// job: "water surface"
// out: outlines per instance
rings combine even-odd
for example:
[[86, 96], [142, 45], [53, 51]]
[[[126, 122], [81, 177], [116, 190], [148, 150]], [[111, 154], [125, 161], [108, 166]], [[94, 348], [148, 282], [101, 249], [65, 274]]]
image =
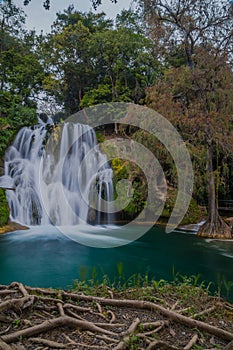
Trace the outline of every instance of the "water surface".
[[[100, 281], [106, 273], [112, 281], [119, 277], [119, 266], [122, 266], [124, 280], [134, 274], [149, 274], [150, 278], [172, 280], [173, 278], [172, 271], [174, 266], [175, 271], [185, 275], [201, 274], [202, 280], [217, 282], [220, 275], [227, 280], [233, 280], [233, 242], [217, 241], [206, 240], [184, 232], [174, 232], [166, 234], [163, 227], [153, 227], [142, 237], [136, 241], [116, 248], [94, 248], [75, 242], [64, 235], [53, 226], [36, 226], [24, 231], [17, 231], [0, 236], [0, 284], [8, 284], [14, 281], [20, 281], [25, 284], [33, 286], [66, 288], [72, 285], [75, 279], [88, 279], [95, 275]], [[98, 229], [92, 228], [89, 234], [97, 241], [105, 239]], [[116, 230], [116, 237], [107, 239], [124, 240], [124, 226]], [[80, 234], [85, 244], [85, 230], [80, 226]]]

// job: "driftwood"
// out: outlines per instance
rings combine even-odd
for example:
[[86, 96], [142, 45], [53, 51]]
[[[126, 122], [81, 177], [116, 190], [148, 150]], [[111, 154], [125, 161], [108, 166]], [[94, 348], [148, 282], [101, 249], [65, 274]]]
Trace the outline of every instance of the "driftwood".
[[[113, 298], [113, 293], [108, 293], [111, 297], [105, 298], [69, 292], [27, 287], [20, 283], [13, 283], [9, 286], [0, 286], [0, 308], [1, 316], [7, 320], [0, 325], [0, 350], [11, 350], [29, 347], [33, 349], [40, 348], [69, 349], [109, 349], [120, 350], [129, 349], [132, 342], [136, 341], [139, 347], [149, 350], [156, 349], [191, 350], [199, 341], [197, 330], [205, 334], [214, 336], [225, 346], [224, 350], [233, 349], [233, 325], [230, 330], [225, 324], [224, 328], [195, 319], [200, 316], [204, 317], [220, 308], [224, 311], [229, 310], [230, 306], [212, 298], [212, 304], [189, 317], [181, 314], [182, 309], [178, 309], [178, 301], [167, 307], [150, 301]], [[187, 334], [187, 340], [179, 343], [178, 336], [181, 326]]]

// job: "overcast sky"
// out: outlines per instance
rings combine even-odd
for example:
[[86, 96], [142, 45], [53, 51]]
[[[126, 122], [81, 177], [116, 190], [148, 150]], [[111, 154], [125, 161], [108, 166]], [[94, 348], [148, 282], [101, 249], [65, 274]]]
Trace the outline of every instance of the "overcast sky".
[[[71, 4], [74, 4], [75, 8], [80, 11], [88, 11], [91, 9], [94, 11], [91, 5], [91, 0], [51, 0], [51, 6], [49, 11], [45, 10], [42, 5], [44, 0], [32, 0], [28, 6], [23, 6], [23, 0], [14, 0], [14, 3], [18, 6], [22, 7], [27, 15], [27, 29], [36, 29], [39, 33], [43, 28], [44, 32], [49, 32], [52, 24], [56, 17], [56, 13], [65, 9]], [[119, 14], [123, 8], [129, 9], [131, 0], [118, 0], [118, 4], [114, 4], [109, 0], [103, 0], [103, 5], [98, 8], [98, 12], [104, 11], [109, 18], [114, 18], [118, 12]]]

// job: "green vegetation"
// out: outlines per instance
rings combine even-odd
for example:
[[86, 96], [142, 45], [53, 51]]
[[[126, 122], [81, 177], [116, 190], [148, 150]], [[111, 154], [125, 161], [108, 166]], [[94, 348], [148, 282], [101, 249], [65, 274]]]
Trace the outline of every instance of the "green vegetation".
[[225, 276], [218, 274], [216, 282], [209, 282], [202, 279], [200, 274], [187, 276], [176, 272], [174, 268], [171, 272], [171, 280], [169, 281], [163, 279], [157, 280], [154, 278], [151, 279], [146, 273], [145, 275], [135, 274], [126, 278], [124, 275], [123, 266], [120, 262], [117, 267], [118, 275], [113, 281], [101, 271], [93, 270], [91, 279], [88, 279], [89, 272], [87, 267], [83, 266], [79, 268], [80, 279], [75, 279], [71, 288], [76, 292], [80, 292], [89, 295], [94, 295], [108, 298], [110, 289], [117, 293], [126, 293], [128, 298], [133, 299], [146, 299], [155, 302], [158, 300], [165, 300], [172, 298], [172, 294], [180, 299], [179, 304], [182, 307], [189, 307], [188, 312], [195, 313], [195, 303], [198, 308], [197, 300], [210, 295], [220, 298], [225, 298], [232, 302], [233, 298], [233, 281], [226, 280]]
[[8, 221], [9, 213], [9, 209], [6, 198], [4, 190], [0, 189], [0, 204], [1, 202], [0, 209], [0, 226], [6, 225]]
[[[232, 142], [233, 80], [231, 45], [232, 41], [231, 21], [232, 7], [228, 0], [223, 0], [209, 4], [208, 0], [189, 1], [171, 0], [167, 7], [162, 0], [137, 1], [136, 10], [124, 10], [113, 20], [106, 18], [105, 14], [92, 12], [82, 13], [72, 5], [62, 12], [58, 13], [50, 34], [39, 34], [25, 29], [25, 14], [10, 0], [3, 0], [0, 5], [0, 106], [0, 157], [3, 158], [5, 152], [19, 128], [36, 123], [36, 111], [38, 110], [58, 120], [89, 106], [109, 102], [131, 102], [148, 106], [165, 116], [177, 129], [183, 138], [190, 152], [195, 175], [193, 199], [183, 223], [193, 223], [207, 216], [207, 224], [203, 230], [203, 234], [212, 236], [221, 231], [224, 237], [231, 238], [231, 229], [221, 220], [217, 209], [218, 199], [231, 199], [233, 194], [233, 168], [232, 164], [233, 148]], [[115, 128], [103, 127], [97, 131], [97, 138], [100, 143], [110, 136], [132, 139], [142, 144], [153, 153], [160, 163], [165, 174], [168, 190], [168, 195], [163, 214], [164, 218], [169, 216], [174, 205], [177, 191], [177, 171], [171, 156], [160, 142], [144, 131], [133, 127], [119, 125]], [[112, 161], [115, 185], [122, 179], [129, 180], [133, 185], [129, 196], [131, 200], [122, 213], [120, 219], [133, 219], [144, 209], [148, 190], [145, 176], [138, 166], [131, 161], [119, 158]], [[148, 210], [145, 216], [152, 217], [156, 210], [156, 203], [149, 203]], [[155, 182], [154, 189], [159, 186], [158, 196], [163, 196], [162, 185]], [[98, 6], [99, 0], [91, 2]], [[45, 1], [45, 6], [49, 7], [49, 1]]]
[[[201, 287], [191, 284], [186, 280], [177, 286], [161, 281], [156, 281], [151, 285], [147, 283], [140, 286], [136, 285], [123, 290], [109, 286], [105, 283], [98, 286], [76, 282], [75, 288], [68, 290], [33, 288], [17, 283], [12, 284], [3, 291], [8, 295], [4, 300], [13, 302], [4, 304], [4, 312], [7, 316], [4, 323], [0, 325], [1, 329], [6, 328], [2, 341], [8, 342], [11, 335], [10, 344], [19, 348], [19, 343], [26, 348], [30, 347], [32, 342], [59, 348], [77, 348], [77, 344], [86, 347], [98, 347], [102, 349], [111, 349], [122, 348], [130, 350], [153, 348], [158, 345], [165, 349], [184, 349], [191, 344], [193, 349], [211, 349], [214, 344], [214, 349], [225, 349], [232, 348], [232, 304], [220, 298], [211, 296]], [[27, 303], [27, 307], [20, 307], [25, 300], [21, 295], [23, 289], [32, 303]], [[12, 303], [18, 303], [20, 312], [15, 313], [14, 318], [7, 315], [12, 314]], [[31, 338], [32, 325], [35, 336], [46, 332], [46, 338]], [[51, 309], [50, 318], [45, 322], [44, 313]], [[16, 300], [11, 294], [17, 291], [20, 296]], [[65, 336], [61, 338], [61, 326]], [[80, 343], [81, 339], [85, 339], [85, 343]], [[79, 328], [79, 333], [73, 330]], [[48, 312], [45, 317], [49, 317]]]
[[40, 89], [43, 74], [43, 70], [35, 50], [35, 43], [36, 39], [35, 34], [26, 32], [23, 27], [25, 20], [25, 14], [10, 1], [2, 1], [0, 5], [0, 64], [1, 68], [0, 75], [0, 155], [2, 159], [6, 149], [12, 141], [17, 131], [22, 127], [26, 125], [33, 125], [36, 121], [36, 102], [35, 98]]

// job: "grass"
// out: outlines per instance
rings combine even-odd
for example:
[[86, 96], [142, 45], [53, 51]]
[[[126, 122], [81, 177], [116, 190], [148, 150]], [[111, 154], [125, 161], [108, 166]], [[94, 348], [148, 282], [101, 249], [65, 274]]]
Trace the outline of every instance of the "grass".
[[[175, 271], [173, 266], [171, 273], [172, 277], [170, 281], [163, 279], [159, 279], [151, 278], [147, 272], [143, 275], [139, 274], [134, 274], [126, 278], [123, 269], [123, 264], [119, 262], [116, 269], [118, 275], [113, 280], [108, 277], [101, 267], [99, 272], [95, 267], [90, 275], [87, 267], [83, 266], [79, 268], [79, 273], [80, 279], [75, 280], [71, 289], [96, 296], [96, 293], [101, 296], [109, 296], [109, 288], [118, 292], [126, 292], [130, 290], [134, 291], [133, 296], [137, 298], [148, 292], [151, 298], [155, 297], [159, 295], [164, 298], [169, 297], [169, 294], [176, 293], [177, 297], [181, 298], [183, 301], [192, 303], [192, 299], [200, 297], [204, 294], [215, 296], [219, 298], [224, 298], [232, 303], [233, 299], [233, 282], [226, 279], [224, 275], [217, 274], [216, 282], [211, 282], [203, 280], [200, 274], [187, 276]], [[152, 289], [154, 293], [152, 297], [151, 295]], [[90, 279], [87, 278], [91, 275]]]
[[[185, 307], [186, 304], [195, 305], [196, 300], [199, 298], [205, 300], [206, 296], [214, 296], [219, 298], [224, 298], [232, 303], [233, 281], [227, 281], [224, 276], [218, 275], [216, 283], [203, 281], [200, 274], [187, 276], [181, 274], [172, 269], [172, 280], [168, 281], [164, 279], [151, 279], [147, 273], [143, 275], [139, 274], [135, 274], [127, 278], [125, 277], [122, 264], [120, 262], [117, 267], [118, 277], [112, 280], [101, 270], [102, 278], [97, 277], [100, 275], [96, 269], [93, 270], [92, 277], [88, 280], [88, 269], [83, 267], [79, 269], [81, 280], [75, 279], [70, 289], [90, 295], [96, 295], [104, 297], [109, 297], [109, 291], [110, 289], [117, 293], [125, 293], [130, 298], [140, 299], [144, 297], [152, 301], [161, 300], [172, 297], [174, 294], [180, 299], [180, 303]], [[194, 305], [192, 312], [196, 312]]]

